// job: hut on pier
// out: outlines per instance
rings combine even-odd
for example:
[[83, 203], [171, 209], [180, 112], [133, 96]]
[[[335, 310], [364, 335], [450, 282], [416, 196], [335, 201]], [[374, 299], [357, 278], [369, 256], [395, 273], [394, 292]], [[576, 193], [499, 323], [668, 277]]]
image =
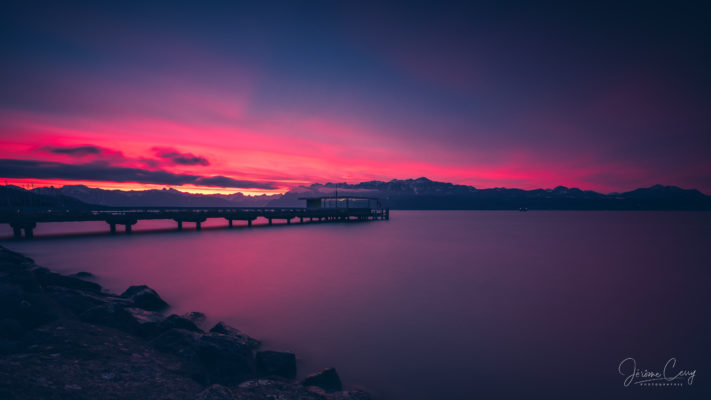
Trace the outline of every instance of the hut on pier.
[[328, 209], [337, 208], [352, 209], [356, 208], [367, 209], [382, 209], [382, 205], [379, 199], [374, 197], [350, 196], [337, 196], [300, 197], [299, 200], [306, 200], [306, 209]]

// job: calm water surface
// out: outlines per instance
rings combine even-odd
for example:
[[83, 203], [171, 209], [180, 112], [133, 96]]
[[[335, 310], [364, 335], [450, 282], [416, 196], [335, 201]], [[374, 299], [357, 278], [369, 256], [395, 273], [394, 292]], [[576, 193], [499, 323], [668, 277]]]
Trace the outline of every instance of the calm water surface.
[[[263, 340], [265, 348], [295, 351], [302, 375], [327, 366], [335, 366], [348, 386], [360, 385], [387, 399], [447, 399], [547, 397], [590, 398], [704, 398], [711, 384], [711, 329], [707, 311], [711, 301], [711, 213], [659, 212], [567, 212], [397, 211], [390, 221], [354, 224], [323, 224], [224, 229], [225, 221], [207, 221], [214, 229], [181, 232], [140, 230], [174, 227], [166, 222], [139, 222], [135, 235], [92, 235], [47, 237], [28, 242], [3, 241], [5, 246], [33, 257], [40, 264], [60, 272], [91, 271], [107, 289], [118, 292], [135, 283], [154, 287], [179, 313], [195, 310], [205, 311], [212, 322], [222, 319]], [[673, 388], [625, 387], [617, 366], [626, 357], [635, 357], [639, 368], [660, 371], [670, 357], [678, 358], [678, 368], [698, 370], [691, 387]], [[106, 223], [40, 224], [36, 233], [106, 231]], [[1, 235], [10, 236], [10, 229], [4, 226]]]

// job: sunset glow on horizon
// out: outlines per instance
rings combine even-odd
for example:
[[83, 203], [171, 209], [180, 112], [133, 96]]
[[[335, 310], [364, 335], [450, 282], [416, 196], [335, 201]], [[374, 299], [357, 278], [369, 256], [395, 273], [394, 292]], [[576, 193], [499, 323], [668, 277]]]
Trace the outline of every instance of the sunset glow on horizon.
[[[480, 187], [550, 188], [561, 185], [612, 193], [660, 183], [711, 192], [709, 63], [702, 58], [709, 40], [702, 20], [690, 6], [663, 13], [649, 4], [647, 11], [612, 3], [606, 8], [566, 5], [553, 12], [539, 8], [431, 6], [427, 9], [333, 3], [286, 4], [282, 6], [169, 4], [137, 4], [31, 5], [20, 3], [2, 5], [2, 92], [0, 96], [0, 180], [22, 186], [57, 186], [78, 184], [109, 189], [137, 190], [171, 188], [194, 193], [276, 194], [313, 183], [425, 178]], [[538, 24], [527, 17], [536, 13]]]

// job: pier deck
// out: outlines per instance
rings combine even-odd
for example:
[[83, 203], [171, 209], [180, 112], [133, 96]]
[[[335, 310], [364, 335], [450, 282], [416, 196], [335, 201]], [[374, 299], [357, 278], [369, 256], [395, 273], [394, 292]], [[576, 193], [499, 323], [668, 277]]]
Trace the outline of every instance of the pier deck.
[[77, 210], [40, 210], [36, 209], [4, 210], [0, 211], [0, 223], [9, 224], [13, 229], [15, 238], [25, 238], [32, 238], [34, 229], [38, 223], [59, 222], [104, 221], [108, 224], [111, 233], [116, 233], [116, 225], [123, 225], [125, 233], [131, 233], [133, 225], [140, 220], [175, 220], [178, 230], [182, 229], [184, 222], [194, 223], [197, 230], [201, 230], [201, 225], [207, 218], [224, 218], [228, 223], [229, 228], [233, 226], [233, 221], [247, 221], [248, 226], [252, 226], [252, 222], [259, 217], [265, 218], [270, 226], [273, 220], [284, 220], [288, 225], [295, 221], [301, 223], [305, 221], [334, 222], [389, 220], [389, 209], [375, 208], [279, 208], [269, 207], [201, 208], [151, 207], [153, 208], [124, 208]]

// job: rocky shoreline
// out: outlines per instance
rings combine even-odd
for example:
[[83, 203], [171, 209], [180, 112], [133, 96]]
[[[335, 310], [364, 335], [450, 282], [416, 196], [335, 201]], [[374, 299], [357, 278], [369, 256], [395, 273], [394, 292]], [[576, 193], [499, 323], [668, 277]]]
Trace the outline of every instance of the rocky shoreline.
[[373, 398], [362, 390], [344, 390], [337, 372], [331, 367], [296, 381], [296, 356], [292, 353], [260, 349], [261, 342], [222, 322], [208, 329], [204, 327], [205, 315], [199, 312], [177, 315], [168, 313], [169, 305], [152, 289], [146, 286], [132, 286], [120, 295], [110, 294], [94, 281], [88, 272], [68, 276], [55, 273], [36, 265], [31, 259], [0, 246], [0, 398], [5, 399], [182, 399], [217, 400], [262, 399], [365, 400]]

